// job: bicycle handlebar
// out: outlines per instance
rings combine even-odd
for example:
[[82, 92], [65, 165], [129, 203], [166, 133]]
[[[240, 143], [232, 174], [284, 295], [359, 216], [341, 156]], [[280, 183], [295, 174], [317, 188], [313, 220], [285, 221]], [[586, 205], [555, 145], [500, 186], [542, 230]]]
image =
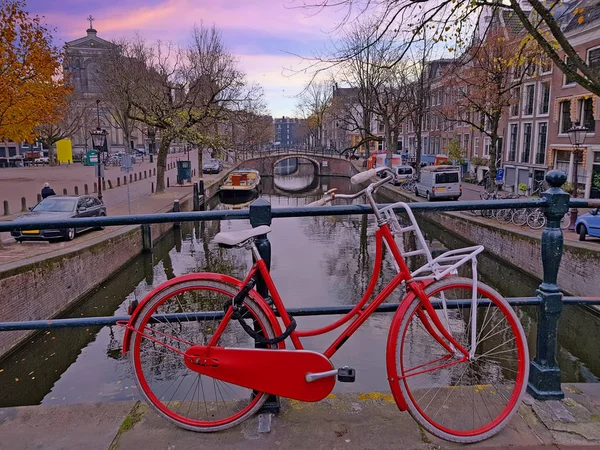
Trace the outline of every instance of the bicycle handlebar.
[[382, 167], [375, 169], [371, 169], [353, 176], [351, 179], [351, 184], [359, 184], [370, 179], [376, 174], [380, 172], [390, 172], [391, 175], [389, 175], [383, 179], [374, 183], [369, 184], [366, 188], [354, 194], [335, 194], [336, 189], [332, 189], [326, 192], [322, 198], [311, 203], [305, 206], [323, 206], [336, 199], [354, 199], [363, 195], [368, 191], [373, 192], [382, 185], [393, 179], [393, 172], [387, 167]]

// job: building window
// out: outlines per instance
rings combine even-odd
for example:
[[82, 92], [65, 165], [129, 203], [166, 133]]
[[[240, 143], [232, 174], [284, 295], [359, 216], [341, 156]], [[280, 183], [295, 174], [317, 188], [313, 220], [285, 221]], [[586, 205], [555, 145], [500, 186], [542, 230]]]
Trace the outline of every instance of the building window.
[[525, 88], [525, 96], [524, 115], [528, 115], [529, 116], [533, 115], [534, 107], [535, 89], [535, 85], [531, 84], [532, 85], [527, 85]]
[[593, 114], [593, 104], [594, 98], [588, 98], [581, 101], [581, 112], [579, 117], [581, 118], [580, 123], [588, 128], [589, 133], [595, 133], [595, 122]]
[[548, 114], [549, 110], [550, 90], [550, 82], [543, 82], [541, 85], [540, 101], [539, 108], [539, 114]]
[[469, 142], [470, 136], [467, 134], [465, 134], [464, 137], [464, 152], [467, 156], [469, 152]]
[[479, 143], [480, 139], [479, 137], [475, 137], [474, 140], [474, 145], [473, 154], [476, 158], [478, 155]]
[[378, 122], [378, 133], [383, 133], [384, 131], [384, 124], [382, 122]]
[[[564, 85], [570, 85], [575, 83], [574, 79], [573, 79], [567, 75], [564, 75]], [[574, 69], [575, 68], [574, 64], [569, 57], [565, 57], [565, 62], [568, 68]]]
[[378, 147], [378, 151], [381, 151], [379, 152], [383, 151], [383, 143], [382, 141], [378, 141], [377, 145]]
[[536, 155], [535, 160], [535, 164], [544, 164], [545, 162], [546, 149], [547, 135], [547, 123], [543, 122], [538, 125], [538, 142]]
[[565, 134], [571, 127], [570, 109], [571, 101], [567, 100], [560, 103], [560, 133]]
[[518, 124], [512, 124], [510, 130], [511, 128], [510, 141], [510, 148], [507, 161], [516, 161], [516, 156], [518, 137]]
[[548, 57], [546, 55], [542, 55], [540, 58], [541, 62], [540, 63], [541, 73], [544, 74], [551, 73], [552, 69], [552, 60]]
[[589, 50], [588, 53], [588, 63], [589, 67], [597, 73], [600, 73], [600, 48], [594, 48], [596, 49]]
[[532, 123], [524, 123], [524, 133], [523, 150], [521, 156], [521, 163], [529, 163], [531, 150], [532, 132]]
[[487, 136], [484, 140], [484, 146], [483, 157], [489, 157], [490, 153], [491, 145], [491, 139], [488, 137]]
[[520, 89], [521, 88], [517, 87], [513, 90], [513, 96], [511, 110], [511, 116], [517, 116], [519, 115], [520, 95]]

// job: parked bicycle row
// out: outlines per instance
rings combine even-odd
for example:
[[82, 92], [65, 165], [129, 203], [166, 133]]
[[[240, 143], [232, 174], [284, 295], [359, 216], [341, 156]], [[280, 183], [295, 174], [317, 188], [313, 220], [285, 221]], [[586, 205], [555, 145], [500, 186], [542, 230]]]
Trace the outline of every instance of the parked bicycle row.
[[[480, 215], [487, 218], [495, 218], [500, 224], [513, 224], [519, 226], [527, 226], [535, 230], [542, 229], [546, 224], [546, 217], [543, 210], [539, 208], [522, 208], [518, 209], [481, 210], [471, 210], [472, 215]], [[480, 194], [480, 199], [485, 200], [515, 199], [523, 197], [517, 194], [510, 193], [506, 195], [502, 195], [491, 193], [485, 191]], [[568, 213], [563, 216], [560, 222], [560, 228], [564, 230], [568, 228], [570, 223], [570, 218]]]

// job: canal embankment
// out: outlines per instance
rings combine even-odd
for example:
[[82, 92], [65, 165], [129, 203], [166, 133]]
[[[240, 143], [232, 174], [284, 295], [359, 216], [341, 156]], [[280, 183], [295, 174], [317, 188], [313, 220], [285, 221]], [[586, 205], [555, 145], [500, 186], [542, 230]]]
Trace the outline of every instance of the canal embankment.
[[[111, 450], [137, 448], [156, 449], [192, 448], [199, 449], [292, 449], [296, 450], [339, 449], [457, 449], [465, 446], [441, 440], [421, 429], [408, 413], [399, 411], [389, 392], [367, 392], [361, 393], [331, 395], [317, 404], [282, 399], [279, 415], [259, 414], [232, 428], [214, 433], [194, 433], [177, 427], [161, 418], [143, 402], [117, 402], [48, 406], [31, 406], [0, 409], [0, 448], [13, 450], [83, 448], [90, 450]], [[527, 394], [519, 410], [504, 429], [490, 439], [472, 445], [479, 449], [556, 449], [566, 450], [600, 448], [600, 428], [597, 421], [600, 416], [600, 384], [563, 384], [565, 400], [536, 401]]]
[[[56, 250], [0, 265], [0, 322], [52, 319], [59, 316], [97, 288], [103, 282], [118, 272], [143, 251], [143, 243], [141, 225], [110, 227], [103, 232], [89, 232], [64, 246], [60, 244], [48, 244], [57, 246]], [[173, 187], [163, 194], [150, 196], [138, 200], [137, 211], [141, 214], [172, 212], [174, 201], [178, 199], [180, 211], [190, 211], [193, 207], [192, 187]], [[28, 331], [0, 332], [0, 356], [5, 355], [34, 333]], [[154, 243], [173, 228], [173, 223], [151, 224], [151, 236]], [[220, 176], [212, 179], [205, 187], [207, 201], [218, 192], [218, 186], [227, 173], [223, 172]], [[127, 204], [110, 210], [110, 215], [127, 215]]]
[[[476, 216], [467, 212], [426, 212], [418, 217], [429, 221], [439, 227], [462, 238], [471, 243], [483, 245], [488, 252], [528, 274], [541, 280], [543, 276], [543, 270], [541, 258], [541, 238], [542, 232], [512, 225], [501, 225], [494, 220]], [[600, 283], [600, 273], [597, 269], [600, 265], [600, 242], [589, 241], [579, 242], [574, 233], [566, 231], [558, 278], [560, 287], [565, 293], [584, 296], [597, 296]], [[378, 192], [393, 202], [398, 201], [413, 202], [425, 200], [390, 184], [382, 187]]]

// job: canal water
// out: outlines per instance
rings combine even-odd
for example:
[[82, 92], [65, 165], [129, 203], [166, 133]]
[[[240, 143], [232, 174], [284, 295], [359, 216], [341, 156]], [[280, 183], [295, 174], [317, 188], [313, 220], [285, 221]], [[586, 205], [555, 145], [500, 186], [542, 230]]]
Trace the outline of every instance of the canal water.
[[[38, 335], [19, 350], [0, 362], [0, 407], [23, 405], [75, 403], [137, 399], [138, 395], [128, 358], [121, 353], [123, 330], [119, 327], [50, 330]], [[272, 274], [284, 301], [289, 307], [355, 304], [368, 285], [374, 261], [374, 238], [370, 232], [374, 225], [372, 217], [351, 216], [276, 219], [273, 223], [270, 238], [273, 253]], [[142, 255], [136, 258], [64, 317], [125, 315], [129, 302], [142, 299], [152, 288], [173, 277], [196, 271], [226, 272], [240, 279], [251, 265], [250, 255], [243, 249], [221, 249], [210, 241], [218, 231], [246, 229], [249, 221], [229, 220], [185, 225], [169, 234], [155, 246], [153, 255]], [[584, 308], [568, 306], [564, 308], [560, 323], [559, 351], [563, 382], [600, 382], [600, 360], [595, 343], [600, 332], [600, 315]], [[357, 370], [356, 382], [351, 384], [338, 383], [334, 392], [388, 390], [385, 369], [385, 345], [392, 314], [376, 314], [343, 346], [333, 359], [335, 366], [348, 365]], [[263, 178], [261, 196], [275, 207], [302, 206], [321, 197], [323, 192], [336, 187], [341, 194], [355, 190], [347, 178], [314, 177], [312, 164], [288, 164], [287, 168], [277, 172], [274, 178]], [[480, 278], [507, 297], [533, 295], [539, 282], [518, 269], [485, 254], [479, 258]], [[424, 218], [419, 219], [427, 241], [434, 254], [467, 244]], [[529, 339], [531, 355], [535, 353], [536, 318], [534, 308], [519, 308], [518, 313]], [[302, 340], [308, 349], [324, 350], [338, 334], [333, 332], [326, 335]], [[209, 209], [245, 208], [252, 199], [215, 199]], [[318, 327], [335, 320], [338, 316], [297, 318], [299, 329]], [[379, 289], [395, 275], [391, 260], [384, 260]], [[402, 293], [396, 293], [387, 301], [398, 302]], [[412, 259], [408, 264], [413, 267], [420, 262]], [[378, 201], [389, 201], [381, 196]]]

